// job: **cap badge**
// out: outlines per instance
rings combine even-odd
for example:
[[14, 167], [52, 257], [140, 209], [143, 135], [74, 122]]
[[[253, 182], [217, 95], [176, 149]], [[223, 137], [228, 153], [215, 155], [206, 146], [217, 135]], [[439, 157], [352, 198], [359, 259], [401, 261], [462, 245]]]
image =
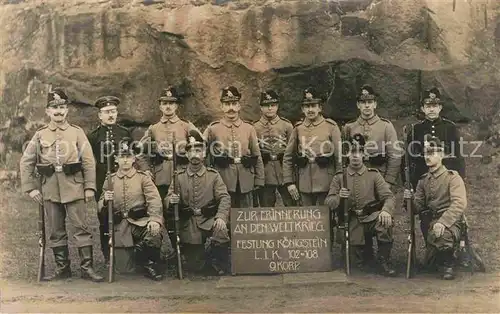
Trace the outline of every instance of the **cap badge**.
[[234, 97], [233, 93], [229, 90], [227, 90], [226, 93], [227, 96], [230, 97]]
[[306, 93], [305, 94], [305, 98], [308, 99], [313, 99], [313, 97], [312, 93], [308, 92]]
[[172, 97], [172, 93], [169, 89], [166, 93], [167, 98], [168, 97]]
[[435, 99], [436, 98], [436, 94], [434, 93], [429, 93], [429, 97], [432, 99]]
[[362, 95], [369, 95], [369, 93], [366, 89], [362, 89]]
[[269, 94], [266, 94], [266, 99], [271, 100], [272, 98], [273, 97]]
[[61, 100], [61, 99], [60, 95], [54, 92], [53, 95], [53, 99], [56, 100]]

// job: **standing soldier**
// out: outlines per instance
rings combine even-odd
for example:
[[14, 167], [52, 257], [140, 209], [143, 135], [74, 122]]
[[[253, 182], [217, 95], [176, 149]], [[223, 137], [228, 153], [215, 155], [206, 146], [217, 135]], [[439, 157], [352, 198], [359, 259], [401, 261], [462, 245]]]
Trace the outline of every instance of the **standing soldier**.
[[[96, 273], [93, 268], [93, 252], [92, 247], [93, 241], [88, 225], [87, 202], [94, 202], [95, 186], [95, 163], [91, 148], [83, 129], [67, 122], [68, 106], [68, 97], [62, 89], [57, 88], [49, 92], [46, 113], [50, 119], [49, 124], [37, 130], [23, 154], [20, 161], [20, 167], [22, 190], [28, 194], [34, 200], [44, 205], [45, 215], [48, 227], [49, 239], [48, 244], [53, 250], [56, 266], [55, 273], [44, 280], [55, 280], [71, 277], [68, 243], [68, 237], [65, 218], [68, 217], [68, 225], [75, 245], [78, 249], [81, 262], [80, 266], [83, 278], [98, 282], [103, 281], [104, 278]], [[41, 177], [42, 187], [38, 185], [35, 173], [35, 168]]]
[[124, 138], [120, 145], [117, 158], [118, 168], [116, 172], [111, 174], [112, 186], [110, 186], [107, 178], [104, 183], [105, 190], [98, 203], [98, 208], [102, 212], [107, 211], [107, 202], [112, 201], [113, 205], [114, 231], [115, 247], [134, 247], [138, 264], [143, 267], [146, 276], [156, 281], [162, 280], [163, 276], [158, 267], [160, 260], [160, 249], [162, 242], [162, 235], [161, 228], [165, 225], [162, 213], [162, 201], [158, 191], [149, 174], [139, 171], [134, 168], [135, 157], [132, 149], [128, 145], [132, 140]]
[[167, 207], [171, 204], [180, 204], [179, 208], [180, 226], [179, 235], [182, 246], [183, 255], [187, 257], [187, 262], [195, 270], [199, 270], [204, 266], [212, 266], [220, 276], [227, 270], [228, 262], [228, 250], [229, 238], [227, 228], [227, 224], [231, 202], [229, 194], [221, 176], [215, 169], [207, 167], [203, 164], [206, 156], [206, 143], [194, 131], [190, 141], [186, 147], [186, 152], [189, 163], [187, 169], [180, 171], [177, 180], [177, 188], [178, 194], [174, 194], [174, 188], [171, 184], [165, 202]]
[[[462, 155], [459, 132], [457, 126], [450, 120], [440, 117], [442, 107], [440, 99], [441, 95], [437, 87], [423, 92], [422, 103], [421, 109], [425, 115], [425, 119], [411, 126], [407, 132], [407, 140], [410, 159], [410, 174], [412, 187], [416, 187], [419, 180], [428, 170], [424, 156], [424, 144], [426, 135], [430, 135], [436, 137], [445, 144], [445, 154], [442, 162], [447, 169], [457, 171], [463, 179], [465, 176], [465, 163]], [[428, 230], [425, 226], [429, 226], [431, 218], [426, 213], [419, 214], [422, 234], [426, 239]]]
[[374, 112], [377, 107], [376, 94], [371, 86], [365, 84], [361, 89], [358, 99], [357, 106], [360, 111], [360, 116], [355, 120], [347, 123], [344, 128], [344, 133], [348, 139], [354, 134], [362, 134], [366, 141], [365, 152], [367, 156], [365, 160], [367, 167], [376, 168], [383, 176], [386, 182], [393, 186], [395, 185], [401, 166], [401, 156], [397, 150], [397, 146], [398, 140], [396, 131], [393, 125], [389, 120], [380, 117]]
[[[107, 158], [111, 158], [112, 173], [116, 172], [116, 164], [115, 153], [118, 149], [117, 144], [121, 142], [124, 138], [131, 138], [131, 134], [128, 129], [117, 124], [117, 118], [118, 112], [117, 107], [120, 103], [120, 99], [113, 96], [104, 96], [97, 99], [94, 106], [99, 109], [98, 115], [101, 125], [87, 135], [92, 148], [96, 162], [96, 200], [99, 200], [102, 193], [103, 185], [106, 177], [107, 169]], [[109, 262], [109, 237], [107, 236], [108, 230], [108, 211], [101, 211], [98, 216], [100, 224], [99, 226], [101, 247], [106, 264]], [[107, 133], [109, 133], [109, 138], [113, 144], [113, 149], [109, 152], [105, 150]]]
[[[347, 186], [343, 186], [343, 172], [339, 171], [332, 180], [329, 192], [325, 202], [331, 209], [336, 211], [339, 219], [343, 219], [343, 207], [340, 200], [347, 201], [349, 210], [349, 242], [352, 246], [356, 265], [361, 268], [367, 262], [363, 253], [366, 248], [365, 237], [377, 236], [378, 248], [379, 269], [386, 276], [395, 276], [397, 272], [390, 266], [390, 257], [393, 241], [392, 233], [395, 198], [389, 187], [377, 169], [373, 168], [368, 168], [363, 164], [365, 139], [361, 134], [354, 134], [351, 139], [349, 162], [346, 173], [347, 179]], [[340, 233], [337, 239], [344, 238]]]
[[285, 206], [293, 206], [294, 202], [283, 182], [283, 174], [282, 163], [285, 150], [293, 129], [293, 125], [287, 120], [277, 115], [279, 107], [279, 97], [275, 91], [270, 90], [261, 93], [260, 102], [262, 116], [254, 125], [259, 139], [262, 158], [264, 166], [265, 178], [265, 186], [258, 193], [260, 206], [267, 207], [271, 207], [275, 206], [276, 200], [276, 189], [280, 194]]
[[[446, 150], [446, 145], [436, 137], [431, 137], [424, 147], [424, 156], [426, 164], [429, 170], [422, 176], [417, 185], [414, 197], [414, 203], [416, 212], [421, 214], [428, 211], [430, 219], [424, 227], [428, 231], [425, 238], [427, 251], [426, 254], [428, 260], [434, 256], [438, 265], [442, 267], [442, 278], [446, 280], [450, 280], [454, 279], [454, 269], [455, 262], [454, 253], [461, 238], [463, 222], [463, 214], [467, 206], [466, 188], [463, 180], [456, 170], [448, 170], [442, 163]], [[411, 190], [405, 189], [404, 195], [405, 199], [411, 199], [413, 195]]]
[[253, 207], [253, 203], [252, 190], [257, 190], [264, 186], [264, 169], [256, 131], [252, 125], [242, 120], [239, 115], [241, 108], [240, 101], [241, 95], [235, 86], [230, 86], [223, 89], [220, 100], [222, 109], [224, 113], [223, 118], [210, 124], [205, 131], [204, 136], [208, 143], [209, 149], [209, 158], [214, 167], [220, 174], [231, 196], [231, 208], [248, 208]]
[[[321, 113], [323, 101], [319, 97], [313, 88], [307, 88], [304, 92], [302, 107], [302, 111], [306, 118], [296, 124], [284, 154], [283, 167], [284, 182], [293, 199], [296, 201], [302, 200], [302, 205], [306, 206], [315, 205], [323, 205], [329, 189], [330, 183], [337, 169], [339, 169], [338, 154], [341, 154], [341, 134], [338, 126], [333, 120], [323, 117]], [[296, 171], [295, 166], [298, 166], [298, 174], [296, 179]]]

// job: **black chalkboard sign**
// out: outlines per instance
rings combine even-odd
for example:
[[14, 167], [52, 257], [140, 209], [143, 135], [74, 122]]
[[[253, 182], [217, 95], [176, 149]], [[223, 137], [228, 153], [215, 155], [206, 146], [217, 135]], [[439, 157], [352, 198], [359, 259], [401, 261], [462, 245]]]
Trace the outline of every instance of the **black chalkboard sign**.
[[232, 209], [231, 214], [231, 262], [232, 274], [273, 274], [330, 271], [332, 266], [332, 260], [330, 232], [330, 214], [327, 206], [311, 206], [307, 207], [246, 208]]

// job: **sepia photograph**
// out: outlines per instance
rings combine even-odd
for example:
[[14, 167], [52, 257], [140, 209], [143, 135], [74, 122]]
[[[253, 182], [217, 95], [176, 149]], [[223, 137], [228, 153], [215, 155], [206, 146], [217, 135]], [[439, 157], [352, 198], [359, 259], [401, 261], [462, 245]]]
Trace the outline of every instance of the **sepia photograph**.
[[500, 0], [0, 0], [0, 313], [500, 313], [500, 23]]

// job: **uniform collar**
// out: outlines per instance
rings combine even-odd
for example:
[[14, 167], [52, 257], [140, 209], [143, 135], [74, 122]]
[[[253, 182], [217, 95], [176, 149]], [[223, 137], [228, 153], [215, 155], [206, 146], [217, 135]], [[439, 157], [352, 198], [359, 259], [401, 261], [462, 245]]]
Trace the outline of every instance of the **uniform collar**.
[[241, 118], [238, 118], [238, 119], [234, 121], [230, 121], [225, 118], [222, 118], [221, 120], [222, 124], [223, 124], [227, 127], [232, 127], [233, 125], [237, 127], [239, 127], [242, 123], [242, 122]]
[[174, 123], [178, 122], [180, 119], [177, 115], [174, 115], [174, 116], [170, 118], [165, 118], [167, 117], [162, 116], [160, 120], [161, 123], [168, 123], [166, 122]]
[[321, 114], [316, 121], [312, 122], [305, 119], [304, 120], [304, 125], [307, 127], [312, 126], [310, 125], [317, 126], [323, 122], [325, 120], [323, 116]]
[[69, 126], [69, 124], [66, 120], [63, 124], [59, 125], [56, 125], [53, 121], [49, 122], [48, 127], [51, 131], [55, 131], [57, 129], [66, 130]]
[[375, 115], [369, 119], [364, 119], [360, 116], [359, 115], [358, 120], [359, 124], [363, 125], [367, 123], [367, 124], [371, 125], [375, 123], [380, 120], [380, 117], [377, 115]]
[[193, 171], [188, 165], [186, 172], [187, 170], [187, 174], [192, 177], [193, 176], [196, 174], [199, 178], [200, 177], [206, 172], [206, 168], [207, 167], [203, 166], [196, 172], [193, 172]]
[[426, 118], [425, 117], [424, 121], [430, 124], [437, 124], [441, 122], [442, 120], [443, 119], [439, 116], [438, 118], [434, 120], [430, 120]]
[[366, 166], [363, 165], [359, 170], [355, 171], [352, 168], [348, 167], [347, 170], [348, 174], [352, 176], [353, 175], [356, 173], [359, 175], [361, 175], [367, 170]]
[[435, 178], [436, 178], [440, 176], [447, 171], [447, 169], [444, 165], [440, 165], [442, 166], [432, 172], [431, 171], [431, 175]]
[[277, 123], [280, 119], [281, 118], [277, 115], [271, 120], [268, 119], [264, 116], [262, 116], [260, 120], [260, 122], [264, 125], [272, 124], [273, 125]]
[[126, 174], [125, 174], [119, 170], [117, 172], [117, 177], [120, 178], [124, 178], [122, 177], [127, 176], [129, 178], [133, 177], [137, 172], [138, 171], [134, 168], [133, 168]]

